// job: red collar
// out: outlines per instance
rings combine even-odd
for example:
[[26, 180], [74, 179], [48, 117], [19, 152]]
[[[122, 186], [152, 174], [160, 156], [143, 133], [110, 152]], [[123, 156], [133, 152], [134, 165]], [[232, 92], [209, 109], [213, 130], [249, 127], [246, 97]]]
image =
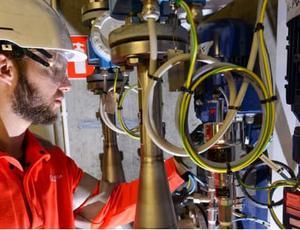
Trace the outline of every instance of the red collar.
[[28, 130], [27, 129], [25, 136], [24, 142], [25, 152], [25, 162], [32, 164], [33, 164], [38, 161], [42, 158], [48, 161], [50, 158], [50, 156], [47, 150], [42, 146], [37, 138]]
[[[37, 162], [42, 160], [46, 160], [47, 162], [50, 158], [50, 155], [47, 150], [43, 147], [35, 136], [28, 130], [27, 130], [25, 134], [24, 140], [25, 156], [25, 162], [28, 166], [32, 166], [33, 165]], [[23, 168], [20, 163], [16, 158], [9, 155], [8, 153], [4, 152], [0, 152], [0, 159], [5, 159], [16, 167], [23, 171]]]

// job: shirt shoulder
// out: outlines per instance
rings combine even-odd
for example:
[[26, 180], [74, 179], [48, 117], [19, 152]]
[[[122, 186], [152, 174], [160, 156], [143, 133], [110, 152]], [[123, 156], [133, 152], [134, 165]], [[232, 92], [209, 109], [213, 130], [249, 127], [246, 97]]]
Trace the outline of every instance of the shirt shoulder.
[[53, 167], [67, 170], [70, 179], [71, 177], [73, 182], [72, 185], [72, 190], [74, 191], [78, 185], [83, 175], [83, 173], [82, 169], [78, 166], [74, 160], [65, 154], [61, 148], [56, 145], [53, 144], [49, 141], [44, 139], [37, 135], [35, 135], [36, 138], [39, 142], [42, 147], [46, 149], [46, 151], [50, 154], [51, 158], [50, 161]]

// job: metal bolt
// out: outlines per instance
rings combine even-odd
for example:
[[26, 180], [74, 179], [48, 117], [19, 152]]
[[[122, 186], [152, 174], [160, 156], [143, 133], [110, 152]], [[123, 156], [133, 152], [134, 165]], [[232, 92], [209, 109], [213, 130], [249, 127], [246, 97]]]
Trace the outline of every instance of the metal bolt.
[[160, 15], [160, 11], [159, 6], [157, 0], [145, 0], [144, 3], [143, 9], [142, 11], [142, 15], [144, 20], [147, 20], [151, 18], [155, 20], [156, 22], [159, 19]]

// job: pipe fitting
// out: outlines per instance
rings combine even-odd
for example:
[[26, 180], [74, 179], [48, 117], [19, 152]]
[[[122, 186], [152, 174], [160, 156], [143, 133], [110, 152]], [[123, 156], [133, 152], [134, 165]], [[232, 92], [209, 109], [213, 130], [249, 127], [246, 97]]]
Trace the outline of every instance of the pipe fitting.
[[141, 13], [144, 20], [146, 21], [150, 19], [154, 19], [156, 22], [159, 19], [160, 15], [160, 10], [159, 5], [157, 1], [158, 0], [144, 0], [142, 13]]

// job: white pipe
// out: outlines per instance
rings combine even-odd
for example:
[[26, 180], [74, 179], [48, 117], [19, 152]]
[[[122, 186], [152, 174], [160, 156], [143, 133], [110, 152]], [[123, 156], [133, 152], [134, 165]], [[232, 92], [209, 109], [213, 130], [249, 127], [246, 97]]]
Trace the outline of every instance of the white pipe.
[[[147, 114], [144, 119], [144, 123], [148, 134], [154, 143], [160, 148], [164, 151], [175, 156], [186, 157], [188, 156], [185, 151], [182, 147], [178, 147], [172, 144], [163, 138], [159, 135], [157, 130], [152, 115], [151, 117], [152, 112], [153, 100], [153, 93], [156, 82], [150, 81], [148, 86], [145, 91], [145, 95], [148, 99], [148, 105], [145, 105], [144, 108], [145, 114]], [[181, 54], [171, 59], [165, 63], [155, 72], [155, 76], [160, 78], [173, 66], [180, 62], [190, 60], [190, 54]], [[207, 66], [201, 69], [201, 73], [204, 69], [204, 72], [208, 71], [221, 65], [229, 65], [225, 63], [220, 64], [217, 60], [207, 56], [201, 55], [200, 59], [206, 63], [210, 63], [217, 62]], [[233, 103], [236, 93], [234, 84], [232, 78], [228, 78], [228, 82], [230, 87], [230, 101]], [[211, 145], [215, 144], [213, 142]]]
[[69, 135], [68, 122], [67, 115], [68, 117], [67, 111], [66, 100], [65, 97], [62, 101], [61, 112], [62, 122], [63, 134], [63, 138], [64, 142], [65, 152], [67, 156], [71, 156], [70, 146]]
[[[115, 132], [119, 134], [127, 135], [127, 133], [122, 129], [118, 127], [117, 126], [116, 124], [112, 122], [107, 113], [105, 110], [105, 101], [104, 97], [107, 97], [108, 95], [108, 94], [106, 95], [102, 95], [100, 98], [99, 110], [100, 114], [101, 117], [106, 126], [108, 127]], [[138, 93], [138, 91], [134, 88], [130, 89], [130, 90], [136, 93]], [[110, 88], [108, 91], [109, 95], [113, 88]], [[128, 88], [128, 86], [125, 86], [125, 88]]]
[[156, 23], [154, 18], [148, 18], [147, 21], [148, 29], [149, 33], [150, 49], [150, 53], [149, 70], [149, 74], [153, 74], [155, 72], [157, 64], [157, 49], [158, 51], [157, 44], [157, 40], [156, 27]]
[[126, 135], [126, 132], [116, 126], [110, 119], [105, 111], [104, 104], [103, 96], [101, 96], [100, 105], [99, 103], [100, 108], [99, 109], [100, 115], [103, 121], [107, 127], [108, 127], [115, 132], [119, 134], [123, 134]]
[[[58, 119], [53, 125], [54, 136], [55, 144], [64, 149], [64, 153], [65, 152], [67, 156], [70, 156], [70, 152], [69, 135], [67, 123], [67, 117], [66, 106], [65, 97], [62, 101], [62, 105], [60, 109], [62, 120], [61, 124]], [[56, 0], [51, 0], [50, 3], [51, 7], [56, 10], [58, 10], [58, 1]]]

